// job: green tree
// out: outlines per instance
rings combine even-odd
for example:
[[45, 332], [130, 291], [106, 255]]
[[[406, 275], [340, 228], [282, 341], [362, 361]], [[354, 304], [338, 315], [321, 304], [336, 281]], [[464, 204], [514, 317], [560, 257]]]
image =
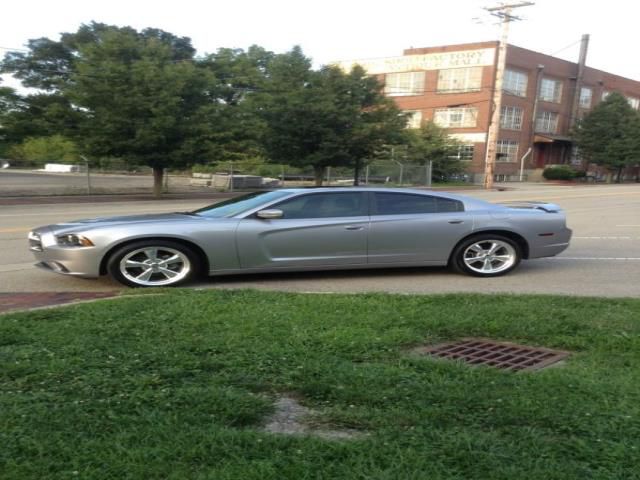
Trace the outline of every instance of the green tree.
[[4, 114], [2, 123], [5, 131], [7, 143], [21, 144], [26, 138], [56, 135], [61, 135], [71, 138], [77, 135], [80, 123], [84, 120], [85, 114], [74, 107], [65, 96], [58, 92], [53, 93], [40, 93], [19, 97], [14, 101], [12, 107]]
[[195, 143], [190, 141], [195, 133], [197, 112], [207, 101], [208, 73], [193, 63], [194, 50], [178, 39], [165, 32], [147, 29], [139, 33], [133, 29], [112, 27], [98, 33], [99, 41], [81, 45], [79, 49], [79, 59], [75, 60], [75, 71], [70, 76], [71, 82], [64, 90], [72, 102], [87, 110], [90, 121], [83, 122], [80, 133], [85, 148], [94, 155], [122, 157], [133, 163], [148, 165], [153, 171], [155, 196], [161, 195], [163, 169], [170, 167], [184, 167], [197, 160], [198, 151]]
[[444, 178], [460, 173], [464, 171], [464, 164], [458, 158], [457, 152], [462, 145], [459, 141], [449, 136], [446, 130], [431, 122], [426, 122], [418, 129], [407, 130], [407, 138], [408, 144], [407, 155], [407, 159], [410, 163], [425, 165], [430, 161], [432, 162], [432, 176], [437, 179]]
[[15, 109], [21, 98], [15, 91], [14, 89], [10, 87], [0, 86], [0, 118], [4, 118], [8, 113]]
[[158, 29], [148, 28], [139, 33], [128, 27], [122, 29], [99, 22], [93, 22], [80, 26], [76, 32], [66, 32], [61, 34], [60, 40], [56, 41], [46, 38], [32, 39], [28, 41], [28, 51], [7, 52], [0, 68], [1, 73], [10, 73], [21, 81], [24, 86], [48, 92], [60, 92], [65, 91], [77, 69], [77, 63], [83, 60], [81, 53], [82, 48], [89, 45], [96, 45], [102, 42], [103, 35], [115, 31], [129, 32], [147, 40], [155, 39], [170, 48], [172, 61], [179, 61], [191, 59], [195, 52], [188, 37], [177, 37], [170, 33]]
[[222, 48], [200, 60], [199, 65], [211, 74], [210, 95], [214, 99], [202, 107], [198, 113], [198, 131], [194, 139], [204, 151], [203, 156], [214, 163], [225, 162], [253, 162], [264, 156], [260, 140], [264, 124], [256, 112], [254, 99], [256, 92], [264, 88], [267, 65], [273, 57], [273, 53], [254, 45], [247, 50]]
[[631, 107], [625, 97], [618, 93], [611, 93], [606, 99], [594, 107], [592, 111], [579, 122], [574, 132], [576, 143], [582, 157], [588, 161], [605, 167], [616, 174], [616, 181], [620, 183], [622, 172], [625, 167], [632, 166], [640, 161], [640, 113]]
[[10, 144], [9, 136], [11, 131], [8, 127], [7, 120], [9, 116], [18, 106], [20, 104], [21, 98], [12, 88], [0, 86], [0, 159], [4, 156]]
[[396, 106], [382, 94], [382, 88], [375, 78], [367, 76], [362, 68], [356, 67], [350, 72], [346, 73], [332, 66], [313, 71], [310, 60], [304, 55], [299, 47], [295, 47], [292, 51], [275, 57], [269, 65], [263, 94], [257, 103], [259, 112], [266, 124], [263, 143], [270, 160], [276, 163], [284, 163], [297, 167], [313, 167], [317, 186], [322, 184], [323, 172], [326, 167], [354, 167], [356, 184], [360, 168], [384, 144], [397, 142], [401, 137], [406, 121]]
[[148, 165], [154, 171], [154, 194], [161, 194], [163, 168], [187, 166], [197, 160], [200, 153], [199, 143], [193, 140], [197, 132], [198, 111], [212, 100], [210, 74], [193, 60], [195, 52], [188, 38], [181, 38], [157, 29], [146, 29], [139, 32], [129, 27], [122, 28], [95, 23], [81, 27], [76, 33], [64, 33], [58, 43], [45, 38], [29, 41], [29, 53], [11, 53], [6, 56], [2, 66], [3, 71], [12, 73], [23, 81], [24, 85], [42, 89], [53, 95], [62, 95], [83, 118], [73, 133], [82, 150], [93, 155], [121, 157], [131, 163]]

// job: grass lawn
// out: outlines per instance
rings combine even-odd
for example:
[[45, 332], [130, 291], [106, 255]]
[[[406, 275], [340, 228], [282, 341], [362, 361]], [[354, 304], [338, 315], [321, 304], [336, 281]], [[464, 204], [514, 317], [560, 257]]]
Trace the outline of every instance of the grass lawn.
[[[640, 479], [640, 300], [609, 300], [546, 296], [454, 295], [435, 296], [367, 295], [312, 295], [243, 291], [173, 291], [47, 310], [0, 316], [0, 478], [5, 479], [311, 479], [509, 479], [543, 480]], [[413, 346], [469, 336], [478, 336], [573, 351], [565, 365], [531, 373], [510, 373], [485, 367], [471, 368], [457, 363], [408, 355]], [[294, 395], [315, 412], [311, 422], [325, 429], [358, 429], [367, 434], [350, 441], [272, 434], [260, 430], [280, 394]]]

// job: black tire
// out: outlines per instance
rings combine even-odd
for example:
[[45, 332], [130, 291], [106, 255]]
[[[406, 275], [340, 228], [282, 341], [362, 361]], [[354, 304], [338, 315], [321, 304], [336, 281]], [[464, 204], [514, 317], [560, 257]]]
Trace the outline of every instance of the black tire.
[[[451, 256], [450, 265], [457, 272], [480, 277], [494, 277], [504, 275], [516, 268], [522, 259], [522, 250], [518, 243], [511, 239], [497, 234], [478, 234], [463, 241], [456, 247]], [[496, 248], [493, 255], [488, 254], [492, 246]], [[473, 253], [478, 253], [474, 257]]]
[[168, 240], [154, 240], [150, 239], [130, 243], [118, 249], [111, 254], [107, 262], [107, 270], [110, 276], [118, 282], [127, 286], [138, 288], [159, 287], [172, 287], [184, 284], [199, 276], [203, 260], [190, 248], [180, 243]]

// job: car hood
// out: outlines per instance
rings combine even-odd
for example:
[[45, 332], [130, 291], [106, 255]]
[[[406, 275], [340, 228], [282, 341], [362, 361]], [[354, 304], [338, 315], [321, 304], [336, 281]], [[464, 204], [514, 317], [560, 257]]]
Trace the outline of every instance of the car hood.
[[187, 222], [202, 219], [202, 217], [181, 213], [167, 213], [163, 214], [150, 214], [104, 217], [76, 220], [68, 222], [51, 225], [50, 228], [57, 232], [62, 231], [83, 230], [107, 227], [145, 223], [158, 223], [169, 222], [173, 223], [180, 222]]

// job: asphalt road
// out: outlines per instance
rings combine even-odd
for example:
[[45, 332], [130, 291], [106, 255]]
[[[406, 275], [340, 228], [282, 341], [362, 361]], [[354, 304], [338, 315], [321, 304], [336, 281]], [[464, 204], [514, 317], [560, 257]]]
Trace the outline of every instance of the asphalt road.
[[[400, 293], [495, 292], [567, 294], [616, 297], [640, 297], [640, 185], [552, 186], [527, 184], [510, 191], [495, 192], [471, 191], [465, 194], [493, 201], [522, 200], [544, 200], [560, 204], [567, 211], [569, 227], [575, 231], [571, 247], [558, 257], [523, 262], [518, 269], [506, 276], [490, 279], [481, 279], [454, 274], [445, 269], [422, 268], [373, 270], [345, 272], [290, 273], [212, 278], [193, 285], [197, 288], [251, 288], [311, 292], [371, 292], [376, 291]], [[75, 291], [107, 291], [121, 288], [108, 279], [92, 280], [77, 279], [40, 271], [32, 267], [32, 258], [26, 247], [26, 233], [34, 226], [87, 217], [153, 212], [182, 211], [211, 203], [204, 200], [178, 200], [174, 202], [116, 202], [105, 204], [80, 203], [0, 206], [0, 292]]]

